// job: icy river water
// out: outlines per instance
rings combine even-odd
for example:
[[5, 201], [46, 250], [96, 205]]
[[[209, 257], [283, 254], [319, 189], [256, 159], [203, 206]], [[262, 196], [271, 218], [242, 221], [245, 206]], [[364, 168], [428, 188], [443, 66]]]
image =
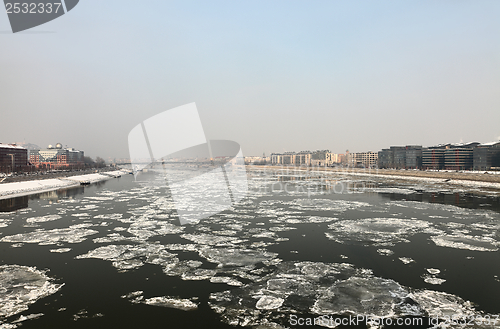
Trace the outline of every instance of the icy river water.
[[335, 173], [268, 171], [248, 171], [249, 195], [233, 207], [196, 224], [180, 225], [173, 202], [161, 176], [151, 174], [140, 176], [136, 182], [132, 174], [94, 185], [0, 202], [0, 328], [232, 328], [236, 326], [268, 328], [382, 327], [463, 327], [500, 328], [500, 256], [500, 200], [497, 192], [418, 181], [408, 182]]

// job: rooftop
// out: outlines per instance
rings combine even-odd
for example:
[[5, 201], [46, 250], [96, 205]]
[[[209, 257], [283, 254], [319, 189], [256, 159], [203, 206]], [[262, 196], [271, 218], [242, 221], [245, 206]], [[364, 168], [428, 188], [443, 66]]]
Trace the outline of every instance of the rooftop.
[[495, 141], [493, 142], [483, 143], [478, 146], [493, 146], [499, 144], [500, 144], [500, 141]]
[[6, 144], [0, 143], [0, 148], [18, 149], [25, 149], [24, 147], [18, 146], [14, 144]]

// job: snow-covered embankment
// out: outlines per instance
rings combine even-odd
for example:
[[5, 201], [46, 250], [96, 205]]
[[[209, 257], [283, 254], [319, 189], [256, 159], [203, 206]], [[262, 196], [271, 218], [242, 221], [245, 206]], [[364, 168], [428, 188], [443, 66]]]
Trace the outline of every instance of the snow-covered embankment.
[[38, 180], [18, 182], [0, 184], [0, 199], [4, 199], [40, 193], [66, 188], [76, 187], [82, 184], [90, 184], [115, 178], [128, 173], [127, 171], [113, 171], [109, 172], [97, 173], [77, 176], [63, 177], [54, 179]]

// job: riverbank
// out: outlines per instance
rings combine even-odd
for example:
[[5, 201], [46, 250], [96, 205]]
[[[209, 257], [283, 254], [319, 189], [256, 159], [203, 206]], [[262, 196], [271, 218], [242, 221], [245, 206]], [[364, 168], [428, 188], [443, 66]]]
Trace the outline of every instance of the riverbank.
[[78, 176], [102, 172], [106, 172], [115, 170], [115, 169], [108, 167], [96, 169], [97, 168], [91, 168], [83, 170], [71, 170], [73, 171], [65, 170], [60, 170], [45, 172], [40, 172], [21, 174], [10, 176], [3, 176], [6, 174], [0, 174], [0, 184], [25, 181], [44, 180], [65, 177]]
[[[0, 184], [0, 200], [46, 192], [91, 184], [119, 177], [123, 175], [130, 173], [125, 170], [117, 170], [113, 171], [109, 171], [97, 173], [92, 173], [81, 175], [81, 171], [75, 173], [80, 173], [80, 175], [65, 175], [62, 173], [58, 178], [42, 179], [38, 179], [26, 181], [20, 181]], [[41, 178], [43, 176], [36, 176]]]
[[252, 169], [277, 170], [282, 170], [290, 172], [307, 170], [311, 171], [336, 173], [346, 175], [361, 176], [382, 177], [386, 176], [394, 179], [409, 180], [423, 180], [432, 181], [438, 183], [443, 183], [468, 186], [478, 186], [500, 190], [500, 172], [484, 172], [472, 171], [468, 172], [464, 171], [459, 172], [451, 171], [432, 171], [410, 170], [380, 169], [346, 168], [317, 167], [281, 166], [251, 166]]

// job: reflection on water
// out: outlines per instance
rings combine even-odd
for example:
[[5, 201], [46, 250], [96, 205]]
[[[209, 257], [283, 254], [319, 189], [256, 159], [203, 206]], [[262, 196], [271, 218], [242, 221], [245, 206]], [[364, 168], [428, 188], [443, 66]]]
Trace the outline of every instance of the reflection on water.
[[23, 197], [12, 198], [10, 199], [0, 200], [0, 212], [10, 212], [28, 207], [28, 203], [29, 197], [27, 196], [21, 196]]
[[283, 175], [270, 176], [260, 175], [260, 178], [269, 178], [269, 184], [259, 187], [259, 191], [263, 192], [277, 192], [281, 191], [290, 194], [311, 191], [321, 194], [342, 194], [361, 193], [379, 195], [392, 201], [414, 201], [428, 203], [434, 203], [452, 205], [472, 209], [486, 209], [500, 211], [500, 198], [495, 196], [491, 196], [473, 193], [444, 191], [442, 192], [426, 192], [417, 187], [401, 186], [397, 184], [390, 184], [364, 180], [351, 180], [341, 176], [309, 175], [300, 176], [281, 174]]
[[386, 198], [392, 201], [414, 201], [428, 203], [434, 203], [452, 205], [470, 209], [484, 209], [500, 211], [500, 197], [480, 196], [467, 193], [453, 193], [423, 192], [421, 193], [408, 194], [378, 193], [384, 198]]
[[74, 188], [66, 189], [56, 190], [28, 196], [24, 196], [18, 197], [2, 200], [0, 200], [0, 212], [10, 212], [25, 208], [27, 208], [30, 200], [50, 200], [54, 201], [59, 199], [71, 197], [84, 193], [84, 186], [79, 186]]

